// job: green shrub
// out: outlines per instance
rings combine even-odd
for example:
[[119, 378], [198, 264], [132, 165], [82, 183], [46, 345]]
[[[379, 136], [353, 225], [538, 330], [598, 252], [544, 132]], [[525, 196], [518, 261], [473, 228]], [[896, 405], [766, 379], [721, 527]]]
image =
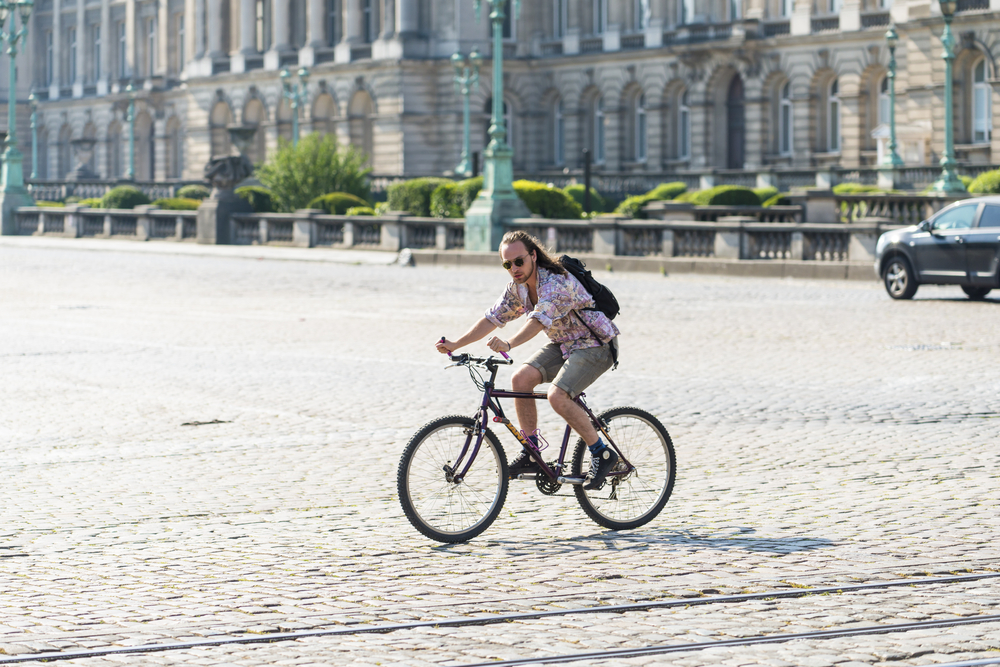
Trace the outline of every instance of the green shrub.
[[42, 200], [39, 200], [35, 202], [34, 206], [38, 207], [47, 208], [61, 208], [66, 205], [62, 202]]
[[995, 194], [1000, 193], [1000, 170], [995, 170], [982, 173], [968, 184], [967, 188], [970, 193], [981, 194]]
[[79, 206], [84, 206], [92, 208], [101, 208], [102, 204], [102, 198], [86, 198], [88, 199], [83, 199], [78, 202]]
[[767, 187], [755, 188], [753, 190], [754, 194], [757, 196], [762, 206], [775, 196], [779, 194], [778, 188], [771, 186], [765, 186]]
[[76, 196], [69, 196], [65, 198], [64, 203], [67, 205], [80, 203], [81, 198]]
[[348, 209], [356, 207], [368, 207], [369, 203], [361, 198], [351, 194], [342, 192], [332, 192], [315, 198], [309, 202], [307, 208], [324, 210], [327, 214], [336, 215], [342, 215], [346, 214]]
[[970, 176], [964, 175], [959, 175], [959, 179], [965, 186], [967, 190], [971, 184], [974, 180], [974, 178]]
[[191, 184], [182, 187], [178, 189], [175, 196], [179, 198], [197, 199], [202, 200], [207, 198], [210, 196], [211, 192], [209, 188], [203, 185]]
[[449, 179], [429, 177], [413, 179], [391, 185], [388, 190], [388, 199], [390, 210], [399, 211], [406, 211], [415, 216], [424, 217], [431, 217], [431, 197], [435, 189], [444, 183], [453, 183]]
[[648, 194], [638, 195], [629, 197], [624, 200], [615, 208], [614, 213], [632, 218], [646, 218], [645, 214], [642, 209], [648, 202], [657, 201]]
[[674, 202], [687, 203], [695, 203], [696, 197], [700, 194], [701, 190], [696, 190], [692, 191], [688, 191], [681, 194], [674, 198]]
[[[590, 191], [590, 208], [591, 212], [607, 212], [610, 203], [599, 193], [597, 189], [591, 186]], [[582, 184], [574, 184], [566, 186], [563, 191], [582, 207], [584, 203], [584, 196], [585, 186]]]
[[249, 202], [256, 213], [271, 213], [276, 212], [276, 206], [271, 192], [266, 188], [258, 186], [246, 186], [235, 189], [235, 194]]
[[697, 205], [756, 206], [760, 206], [760, 201], [756, 194], [750, 189], [745, 187], [732, 185], [721, 185], [706, 190], [700, 191], [691, 198], [691, 202]]
[[458, 181], [455, 195], [462, 212], [463, 217], [465, 212], [472, 206], [483, 186], [483, 176], [479, 176], [472, 178]]
[[525, 180], [518, 180], [513, 183], [514, 191], [524, 202], [531, 213], [547, 218], [556, 219], [579, 219], [583, 217], [582, 207], [571, 197], [562, 190], [551, 185]]
[[670, 182], [659, 185], [645, 194], [651, 196], [656, 200], [673, 200], [687, 191], [687, 187], [685, 183], [681, 182]]
[[346, 215], [351, 216], [375, 216], [375, 210], [368, 206], [356, 206], [351, 208], [346, 211]]
[[788, 193], [778, 193], [763, 202], [762, 207], [791, 205], [791, 201], [788, 197]]
[[115, 209], [132, 209], [137, 206], [150, 204], [150, 200], [148, 196], [136, 187], [130, 186], [118, 186], [108, 191], [102, 199], [102, 208]]
[[437, 218], [457, 218], [462, 216], [462, 212], [456, 200], [457, 183], [449, 181], [438, 185], [431, 194], [430, 205], [430, 215]]
[[875, 186], [849, 182], [847, 183], [841, 183], [833, 187], [832, 189], [835, 194], [854, 194], [885, 193], [885, 191]]
[[197, 210], [203, 201], [199, 199], [175, 197], [177, 198], [163, 198], [152, 201], [153, 205], [165, 210], [176, 210], [180, 211], [187, 210]]
[[279, 149], [268, 158], [267, 162], [257, 167], [256, 175], [261, 184], [270, 191], [275, 209], [286, 212], [306, 208], [312, 200], [324, 194], [338, 192], [352, 194], [366, 201], [370, 194], [369, 176], [371, 169], [365, 166], [368, 157], [352, 147], [344, 148], [338, 145], [335, 136], [312, 133], [305, 136], [296, 145], [283, 141], [279, 142]]

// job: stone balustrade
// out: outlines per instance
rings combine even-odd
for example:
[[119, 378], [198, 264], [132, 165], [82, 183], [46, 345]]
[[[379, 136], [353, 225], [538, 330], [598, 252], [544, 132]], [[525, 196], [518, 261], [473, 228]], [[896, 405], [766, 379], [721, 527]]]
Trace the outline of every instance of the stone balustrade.
[[156, 239], [179, 241], [194, 241], [196, 236], [196, 211], [170, 211], [151, 206], [140, 206], [133, 209], [101, 209], [70, 205], [62, 208], [38, 207], [23, 207], [18, 209], [16, 215], [16, 228], [19, 235], [52, 235], [73, 238], [87, 237], [96, 238], [124, 238], [142, 241]]

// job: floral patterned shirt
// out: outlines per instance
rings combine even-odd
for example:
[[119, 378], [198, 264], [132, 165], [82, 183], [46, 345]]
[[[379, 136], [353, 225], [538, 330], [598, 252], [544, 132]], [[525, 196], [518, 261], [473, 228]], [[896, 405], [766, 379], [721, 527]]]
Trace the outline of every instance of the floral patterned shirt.
[[[501, 298], [485, 314], [486, 318], [499, 328], [525, 314], [530, 319], [536, 319], [543, 325], [550, 340], [559, 344], [564, 360], [572, 351], [600, 346], [619, 334], [619, 330], [603, 312], [583, 309], [595, 307], [594, 300], [577, 279], [570, 274], [560, 275], [539, 267], [537, 291], [538, 304], [531, 304], [527, 285], [510, 282]], [[574, 310], [601, 339], [595, 340], [593, 334], [581, 322]]]

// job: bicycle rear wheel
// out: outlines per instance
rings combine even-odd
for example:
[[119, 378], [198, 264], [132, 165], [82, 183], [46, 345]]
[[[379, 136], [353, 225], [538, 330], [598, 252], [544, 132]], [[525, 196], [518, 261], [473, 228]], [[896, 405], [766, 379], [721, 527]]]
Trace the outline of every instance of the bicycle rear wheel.
[[[635, 469], [627, 475], [613, 476], [614, 472], [625, 469], [625, 463], [621, 459], [601, 488], [587, 491], [580, 485], [573, 486], [576, 496], [585, 513], [599, 525], [612, 529], [630, 529], [644, 525], [657, 516], [668, 500], [675, 480], [676, 460], [670, 436], [660, 422], [648, 412], [632, 407], [619, 407], [601, 413], [598, 417], [620, 452]], [[573, 476], [583, 477], [590, 466], [590, 451], [581, 439], [577, 443], [572, 464]]]
[[462, 416], [450, 416], [440, 418], [425, 425], [412, 437], [405, 448], [398, 467], [397, 488], [403, 511], [413, 526], [424, 535], [434, 540], [449, 543], [466, 541], [482, 533], [496, 519], [504, 504], [508, 488], [508, 477], [506, 457], [496, 436], [487, 429], [481, 447], [471, 468], [460, 482], [449, 481], [450, 472], [472, 433], [469, 451], [459, 466], [463, 468], [475, 445], [474, 419]]

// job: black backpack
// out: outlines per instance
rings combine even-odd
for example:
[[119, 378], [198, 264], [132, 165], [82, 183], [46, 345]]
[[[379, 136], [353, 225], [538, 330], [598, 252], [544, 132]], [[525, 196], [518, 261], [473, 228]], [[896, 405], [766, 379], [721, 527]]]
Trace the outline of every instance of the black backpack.
[[613, 320], [620, 311], [618, 301], [610, 290], [594, 278], [590, 270], [586, 269], [585, 263], [578, 259], [564, 254], [559, 259], [560, 264], [571, 274], [578, 279], [583, 286], [591, 295], [595, 302], [595, 307], [585, 310], [598, 310], [604, 313], [608, 318]]
[[[582, 285], [594, 299], [595, 306], [584, 310], [596, 310], [602, 312], [610, 319], [614, 319], [620, 310], [617, 300], [611, 291], [593, 277], [591, 271], [587, 270], [584, 261], [563, 254], [559, 259], [560, 264], [572, 275], [578, 279]], [[590, 332], [595, 339], [603, 345], [608, 345], [610, 341], [603, 341], [578, 313], [574, 311], [580, 321]], [[610, 346], [614, 370], [618, 365], [618, 356], [616, 346]]]

